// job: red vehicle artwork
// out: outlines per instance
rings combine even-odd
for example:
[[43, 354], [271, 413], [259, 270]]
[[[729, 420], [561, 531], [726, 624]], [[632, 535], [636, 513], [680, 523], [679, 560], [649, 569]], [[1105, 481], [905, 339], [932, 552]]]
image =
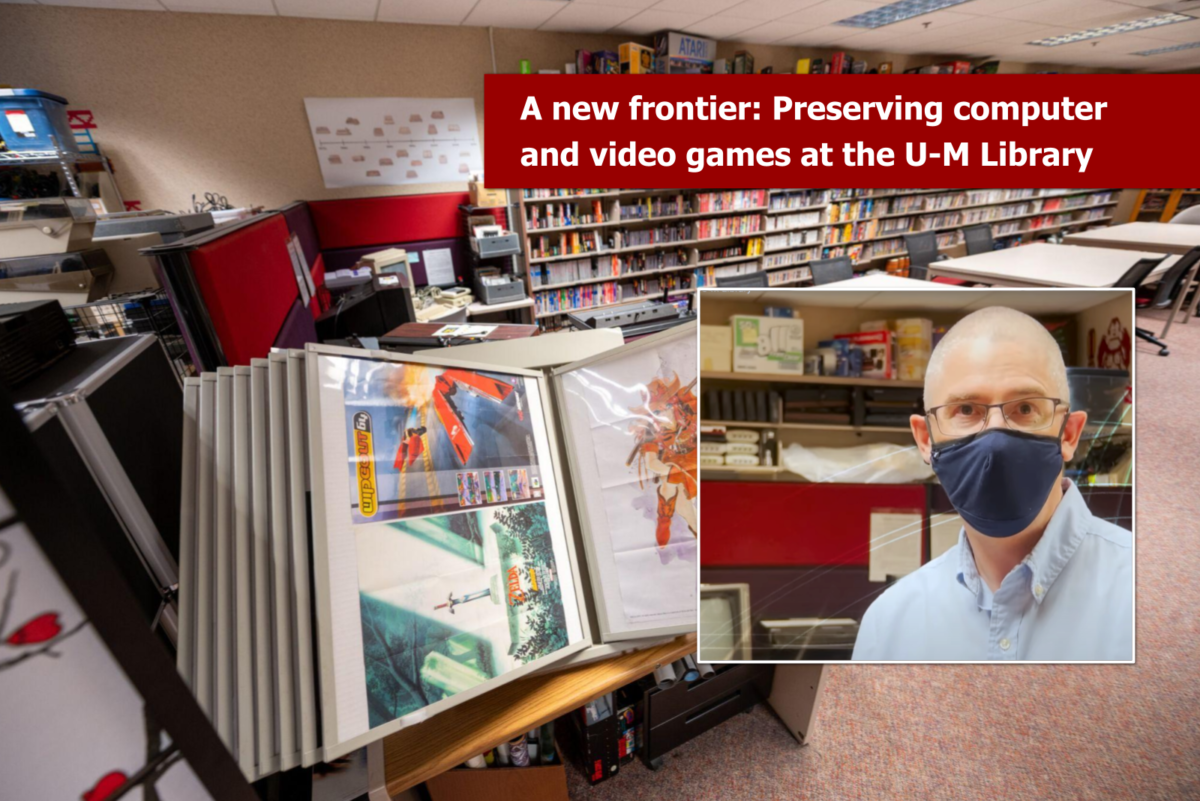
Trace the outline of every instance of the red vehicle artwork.
[[657, 509], [656, 542], [661, 549], [670, 542], [672, 520], [677, 513], [687, 525], [693, 536], [697, 534], [697, 514], [695, 504], [698, 477], [697, 460], [697, 400], [693, 390], [696, 380], [682, 386], [677, 374], [668, 381], [657, 378], [650, 382], [644, 394], [644, 405], [630, 409], [637, 417], [631, 428], [636, 444], [625, 464], [631, 465], [636, 461], [640, 487], [652, 482], [657, 485]]

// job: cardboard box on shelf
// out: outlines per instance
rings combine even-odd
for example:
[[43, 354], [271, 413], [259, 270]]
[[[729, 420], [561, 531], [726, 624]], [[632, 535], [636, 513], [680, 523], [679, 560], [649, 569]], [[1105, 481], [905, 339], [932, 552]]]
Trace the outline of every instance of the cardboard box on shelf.
[[902, 380], [917, 381], [924, 380], [926, 368], [932, 351], [933, 324], [931, 320], [920, 318], [896, 319], [893, 326], [898, 378]]
[[597, 51], [592, 54], [592, 64], [596, 74], [618, 74], [621, 72], [619, 54], [612, 51]]
[[729, 326], [700, 325], [700, 348], [701, 372], [732, 372], [732, 332]]
[[712, 74], [717, 42], [713, 40], [673, 31], [663, 31], [654, 36], [655, 62], [655, 71], [662, 74]]
[[654, 72], [654, 57], [655, 53], [653, 48], [631, 42], [620, 44], [619, 49], [620, 73], [625, 74], [650, 74]]
[[731, 332], [733, 343], [733, 372], [789, 373], [803, 374], [804, 348], [804, 331], [802, 319], [744, 315], [734, 315], [731, 319]]
[[878, 331], [834, 335], [836, 339], [843, 339], [860, 348], [863, 353], [862, 376], [866, 378], [889, 379], [895, 378], [895, 369], [893, 359], [892, 332], [884, 330]]
[[470, 204], [476, 207], [497, 207], [506, 205], [507, 201], [505, 190], [499, 189], [488, 189], [479, 181], [472, 180], [468, 185]]

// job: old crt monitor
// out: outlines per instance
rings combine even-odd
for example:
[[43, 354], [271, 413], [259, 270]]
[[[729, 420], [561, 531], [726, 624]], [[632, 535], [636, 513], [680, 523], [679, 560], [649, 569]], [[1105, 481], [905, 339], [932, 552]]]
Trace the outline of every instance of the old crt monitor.
[[699, 643], [699, 661], [707, 663], [751, 659], [751, 627], [749, 589], [749, 584], [701, 584]]
[[376, 275], [369, 283], [337, 296], [330, 307], [316, 319], [317, 336], [322, 342], [350, 337], [379, 337], [401, 325], [417, 320], [410, 290], [402, 286], [399, 275]]

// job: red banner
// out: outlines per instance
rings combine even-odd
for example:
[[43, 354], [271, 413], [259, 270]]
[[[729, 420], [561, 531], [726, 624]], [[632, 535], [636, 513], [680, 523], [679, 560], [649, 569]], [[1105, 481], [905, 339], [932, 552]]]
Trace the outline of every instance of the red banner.
[[1200, 106], [1185, 99], [1200, 97], [1199, 75], [807, 76], [602, 76], [488, 75], [485, 79], [485, 184], [490, 187], [899, 187], [984, 186], [1041, 188], [1183, 186], [1200, 184], [1200, 149], [1191, 145], [1192, 133], [1200, 128]]

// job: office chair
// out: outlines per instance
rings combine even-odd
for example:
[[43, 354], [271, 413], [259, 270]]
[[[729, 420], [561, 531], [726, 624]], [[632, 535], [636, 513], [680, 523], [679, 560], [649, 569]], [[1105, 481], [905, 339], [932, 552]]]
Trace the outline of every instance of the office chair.
[[1169, 224], [1179, 224], [1200, 225], [1200, 203], [1177, 213], [1169, 222]]
[[[909, 277], [918, 280], [928, 280], [928, 267], [933, 262], [947, 259], [945, 255], [939, 253], [936, 232], [930, 231], [910, 233], [903, 235], [910, 262], [909, 271]], [[967, 283], [959, 279], [939, 278], [935, 281], [942, 283], [961, 284]]]
[[755, 272], [738, 274], [725, 277], [716, 277], [716, 286], [720, 288], [730, 287], [745, 288], [766, 288], [770, 286], [767, 273], [764, 271], [760, 270]]
[[814, 286], [848, 280], [854, 278], [852, 262], [849, 257], [842, 256], [823, 260], [815, 260], [809, 263]]
[[1162, 256], [1157, 258], [1143, 259], [1138, 260], [1125, 274], [1112, 285], [1113, 288], [1137, 288], [1145, 279], [1167, 256]]
[[[1192, 249], [1182, 256], [1162, 277], [1153, 298], [1143, 305], [1139, 304], [1138, 308], [1155, 309], [1171, 309], [1179, 292], [1187, 293], [1187, 288], [1184, 284], [1190, 271], [1200, 259], [1200, 247]], [[1135, 328], [1136, 335], [1140, 339], [1151, 342], [1160, 348], [1159, 356], [1169, 356], [1168, 345], [1146, 328]], [[1164, 329], [1164, 336], [1170, 326], [1171, 320]]]
[[978, 255], [994, 251], [994, 243], [991, 224], [985, 223], [966, 227], [963, 230], [964, 239], [968, 256]]

